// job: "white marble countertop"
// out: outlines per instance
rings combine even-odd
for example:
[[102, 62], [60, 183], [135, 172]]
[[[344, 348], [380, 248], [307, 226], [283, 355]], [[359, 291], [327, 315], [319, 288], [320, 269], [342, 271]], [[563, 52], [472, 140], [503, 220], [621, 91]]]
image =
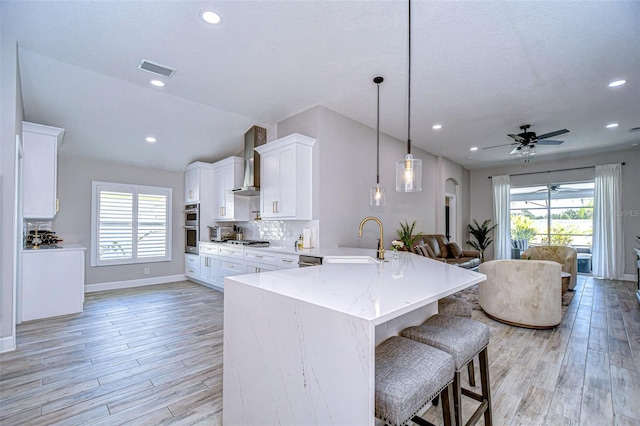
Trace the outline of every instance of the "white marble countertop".
[[81, 250], [86, 250], [86, 247], [79, 244], [69, 243], [60, 243], [54, 248], [46, 248], [46, 246], [42, 246], [37, 249], [24, 247], [22, 252], [58, 252], [62, 251]]
[[[320, 266], [267, 272], [256, 274], [227, 277], [225, 286], [232, 285], [237, 282], [279, 294], [367, 320], [376, 326], [431, 303], [486, 279], [486, 275], [406, 252], [399, 252], [399, 260], [367, 264], [346, 263], [342, 264], [327, 264]], [[375, 251], [366, 249], [335, 248], [317, 252], [325, 256], [369, 255], [375, 257]], [[389, 252], [386, 257], [390, 259], [393, 255]]]

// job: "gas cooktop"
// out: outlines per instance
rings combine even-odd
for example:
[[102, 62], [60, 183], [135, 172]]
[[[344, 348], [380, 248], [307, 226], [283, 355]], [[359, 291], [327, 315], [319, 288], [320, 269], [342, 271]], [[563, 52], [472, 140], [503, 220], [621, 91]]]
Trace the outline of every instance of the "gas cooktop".
[[261, 247], [268, 247], [270, 243], [268, 242], [270, 241], [252, 240], [229, 240], [225, 241], [226, 244], [230, 244], [246, 246]]

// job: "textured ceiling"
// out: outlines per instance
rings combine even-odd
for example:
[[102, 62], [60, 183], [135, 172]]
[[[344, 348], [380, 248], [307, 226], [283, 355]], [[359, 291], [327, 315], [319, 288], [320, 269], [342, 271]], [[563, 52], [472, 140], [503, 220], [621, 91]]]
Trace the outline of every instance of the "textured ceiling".
[[[215, 160], [242, 151], [242, 135], [254, 123], [272, 130], [277, 122], [319, 104], [374, 128], [376, 120], [374, 76], [381, 75], [381, 131], [406, 141], [407, 125], [407, 2], [399, 1], [2, 1], [2, 37], [17, 40], [26, 120], [65, 128], [64, 154], [176, 170], [195, 160]], [[630, 133], [629, 128], [640, 126], [640, 1], [534, 1], [435, 2], [414, 0], [412, 12], [412, 143], [436, 155], [441, 155], [472, 169], [513, 161], [508, 147], [469, 152], [470, 146], [486, 147], [511, 142], [506, 133], [517, 133], [519, 125], [529, 123], [537, 134], [568, 128], [564, 145], [538, 148], [538, 160], [555, 159], [592, 152], [627, 149], [640, 140], [640, 132]], [[152, 75], [136, 68], [143, 58], [178, 70], [163, 89], [149, 85]], [[203, 9], [213, 9], [223, 17], [222, 25], [208, 27], [198, 16]], [[606, 84], [620, 77], [629, 81], [625, 86], [610, 90]], [[158, 142], [152, 145], [143, 141], [146, 135], [156, 135]], [[617, 129], [604, 128], [610, 122], [621, 123]], [[435, 122], [444, 125], [438, 132], [430, 129]]]

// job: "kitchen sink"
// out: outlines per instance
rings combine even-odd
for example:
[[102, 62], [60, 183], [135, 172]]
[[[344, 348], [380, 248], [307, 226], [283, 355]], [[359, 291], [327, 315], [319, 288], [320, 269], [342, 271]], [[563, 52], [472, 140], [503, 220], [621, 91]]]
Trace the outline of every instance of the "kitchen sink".
[[376, 264], [380, 262], [370, 256], [323, 256], [323, 264], [334, 263], [343, 263], [366, 264]]

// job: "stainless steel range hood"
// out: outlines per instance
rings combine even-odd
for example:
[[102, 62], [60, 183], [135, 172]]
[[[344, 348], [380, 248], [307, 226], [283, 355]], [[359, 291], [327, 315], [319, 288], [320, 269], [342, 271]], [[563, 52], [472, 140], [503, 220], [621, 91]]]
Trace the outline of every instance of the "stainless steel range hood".
[[267, 136], [266, 129], [258, 126], [254, 126], [246, 132], [244, 136], [244, 176], [243, 187], [231, 190], [235, 195], [259, 195], [260, 179], [260, 154], [253, 149], [264, 144]]

